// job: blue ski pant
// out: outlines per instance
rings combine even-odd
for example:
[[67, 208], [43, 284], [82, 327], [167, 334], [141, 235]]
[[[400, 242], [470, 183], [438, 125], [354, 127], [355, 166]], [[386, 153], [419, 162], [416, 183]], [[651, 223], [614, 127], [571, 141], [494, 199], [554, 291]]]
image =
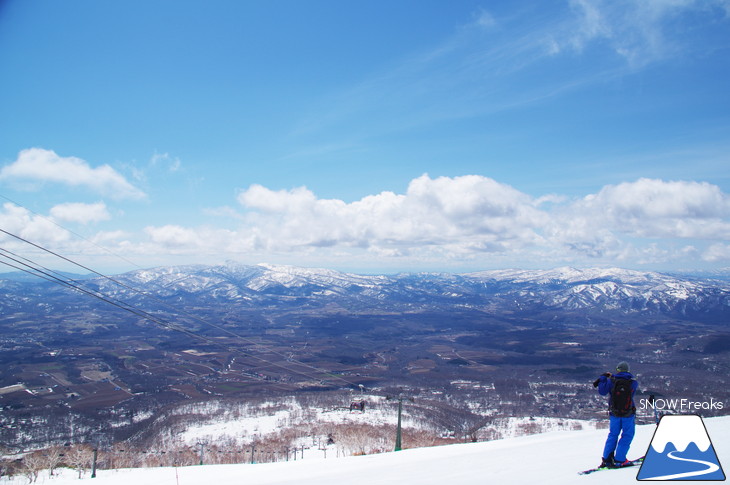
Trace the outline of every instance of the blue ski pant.
[[627, 458], [627, 454], [635, 433], [635, 415], [628, 417], [620, 417], [610, 416], [609, 433], [604, 448], [603, 457], [606, 458], [612, 453], [614, 453], [614, 460], [619, 463], [624, 462]]

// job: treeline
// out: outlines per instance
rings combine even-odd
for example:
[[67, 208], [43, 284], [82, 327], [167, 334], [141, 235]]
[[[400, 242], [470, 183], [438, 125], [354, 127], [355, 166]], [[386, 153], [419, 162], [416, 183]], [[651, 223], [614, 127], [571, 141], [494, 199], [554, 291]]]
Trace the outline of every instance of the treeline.
[[86, 444], [62, 447], [52, 447], [27, 453], [17, 458], [7, 457], [0, 460], [0, 477], [21, 475], [27, 477], [30, 483], [35, 483], [42, 472], [48, 473], [49, 477], [53, 477], [57, 470], [61, 468], [71, 468], [77, 471], [81, 479], [93, 465], [94, 457], [94, 449]]
[[[381, 453], [394, 450], [394, 427], [383, 425], [376, 426], [361, 424], [335, 427], [330, 434], [303, 437], [293, 432], [286, 431], [260, 442], [237, 444], [231, 441], [218, 443], [202, 441], [194, 445], [180, 445], [163, 449], [147, 449], [122, 443], [107, 447], [95, 447], [89, 444], [77, 444], [51, 447], [15, 456], [6, 455], [0, 462], [0, 476], [25, 476], [33, 484], [44, 474], [53, 477], [61, 469], [73, 469], [80, 478], [93, 474], [98, 470], [107, 470], [129, 468], [171, 467], [219, 464], [253, 464], [312, 459], [334, 459], [347, 456]], [[404, 448], [414, 448], [442, 444], [450, 441], [419, 430], [403, 430]]]

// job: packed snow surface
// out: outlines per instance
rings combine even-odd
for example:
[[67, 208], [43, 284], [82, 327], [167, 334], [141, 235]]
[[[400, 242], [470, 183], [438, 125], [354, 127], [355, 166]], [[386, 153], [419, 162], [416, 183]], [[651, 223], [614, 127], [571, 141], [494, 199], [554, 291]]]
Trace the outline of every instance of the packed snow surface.
[[[36, 483], [55, 485], [77, 485], [91, 480], [90, 485], [237, 485], [245, 484], [270, 485], [294, 484], [299, 485], [338, 485], [352, 483], [375, 485], [412, 483], [420, 485], [482, 485], [486, 483], [513, 484], [600, 484], [633, 483], [640, 467], [603, 471], [582, 477], [578, 472], [598, 465], [607, 430], [588, 430], [584, 431], [559, 431], [536, 435], [495, 441], [406, 450], [381, 454], [340, 458], [324, 457], [313, 452], [303, 460], [265, 464], [220, 465], [102, 471], [93, 480], [87, 475], [81, 482], [72, 470], [66, 470], [52, 479], [44, 471]], [[730, 417], [705, 419], [705, 424], [721, 463], [730, 466]], [[645, 454], [655, 430], [655, 425], [637, 426], [637, 433], [631, 448], [630, 457], [634, 458]], [[28, 483], [26, 478], [18, 477], [12, 480], [0, 479], [2, 485], [18, 485]]]

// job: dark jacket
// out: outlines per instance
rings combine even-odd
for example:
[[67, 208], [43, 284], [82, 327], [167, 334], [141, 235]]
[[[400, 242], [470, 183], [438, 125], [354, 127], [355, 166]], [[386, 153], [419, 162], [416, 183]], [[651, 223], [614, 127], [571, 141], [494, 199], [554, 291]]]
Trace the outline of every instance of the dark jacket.
[[638, 383], [630, 372], [621, 372], [609, 377], [602, 375], [599, 377], [598, 386], [598, 391], [600, 395], [609, 395], [609, 410], [612, 410], [612, 391], [614, 383], [614, 379], [632, 379], [631, 392], [631, 405], [635, 411], [634, 395], [638, 387]]

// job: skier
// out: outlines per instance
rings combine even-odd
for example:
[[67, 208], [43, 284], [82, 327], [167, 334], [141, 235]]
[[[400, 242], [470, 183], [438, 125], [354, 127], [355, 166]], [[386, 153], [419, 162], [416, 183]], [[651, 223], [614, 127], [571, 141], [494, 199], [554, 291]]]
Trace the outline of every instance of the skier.
[[609, 372], [602, 374], [594, 383], [594, 387], [597, 387], [600, 395], [609, 395], [609, 411], [610, 419], [609, 432], [602, 457], [601, 467], [615, 468], [628, 465], [627, 454], [635, 433], [635, 414], [636, 410], [633, 398], [638, 387], [638, 383], [629, 371], [629, 366], [627, 362], [621, 362], [616, 366], [617, 373], [613, 375]]

